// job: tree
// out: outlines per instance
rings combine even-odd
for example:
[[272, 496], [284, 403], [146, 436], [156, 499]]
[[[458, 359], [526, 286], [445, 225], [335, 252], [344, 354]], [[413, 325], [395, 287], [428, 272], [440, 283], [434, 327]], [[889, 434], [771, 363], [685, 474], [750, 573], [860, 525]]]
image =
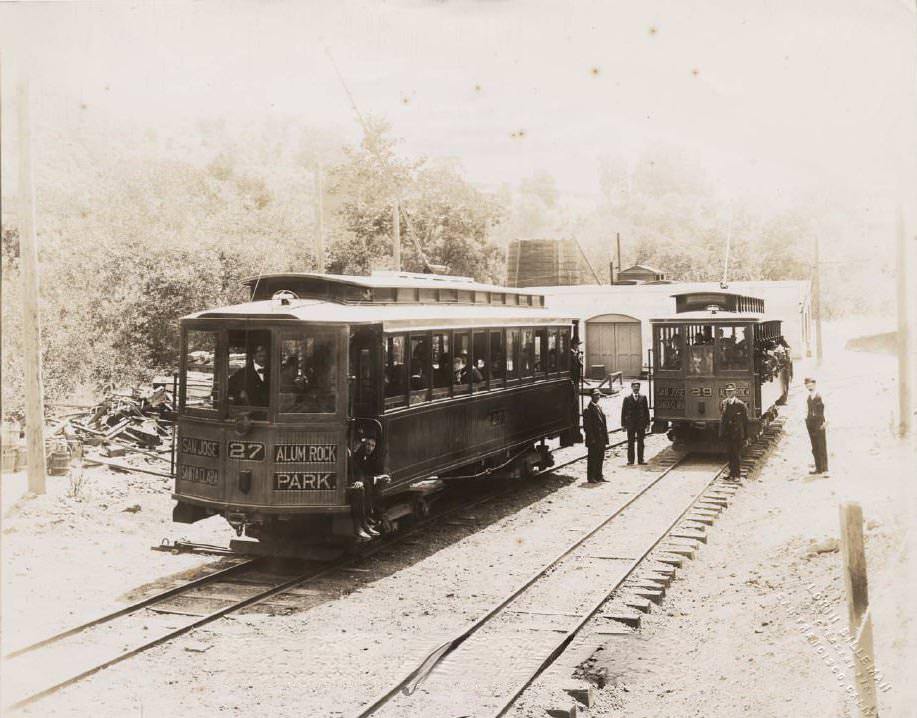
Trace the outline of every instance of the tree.
[[345, 160], [329, 169], [331, 192], [336, 197], [338, 224], [333, 236], [329, 270], [333, 272], [365, 274], [375, 268], [392, 268], [393, 208], [397, 200], [402, 212], [401, 239], [404, 270], [428, 271], [431, 265], [445, 265], [450, 274], [469, 275], [481, 280], [498, 281], [501, 275], [499, 249], [490, 242], [491, 229], [500, 221], [502, 210], [495, 198], [476, 189], [465, 179], [457, 162], [431, 162], [424, 158], [407, 162], [396, 154], [397, 143], [391, 136], [390, 126], [381, 120], [370, 119], [360, 147], [345, 150]]

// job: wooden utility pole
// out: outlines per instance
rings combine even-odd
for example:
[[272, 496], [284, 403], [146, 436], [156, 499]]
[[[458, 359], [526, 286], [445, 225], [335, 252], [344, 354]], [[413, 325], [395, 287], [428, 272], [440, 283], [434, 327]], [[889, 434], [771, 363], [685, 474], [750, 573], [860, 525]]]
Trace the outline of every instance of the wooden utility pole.
[[897, 333], [898, 375], [899, 399], [899, 413], [898, 434], [903, 438], [909, 435], [911, 427], [911, 408], [910, 385], [908, 305], [907, 260], [907, 251], [903, 210], [899, 205], [897, 223], [897, 260], [896, 264], [897, 304], [898, 323]]
[[317, 162], [314, 172], [315, 196], [315, 215], [316, 233], [314, 250], [315, 254], [316, 269], [320, 272], [325, 272], [325, 266], [324, 229], [323, 204], [323, 172], [321, 164]]
[[396, 271], [400, 271], [402, 267], [401, 260], [401, 241], [400, 218], [400, 202], [397, 198], [394, 202], [392, 210], [393, 230], [393, 263]]
[[820, 264], [819, 251], [819, 236], [816, 235], [815, 240], [813, 278], [813, 313], [815, 317], [816, 333], [816, 359], [818, 364], [821, 363], [823, 354], [822, 333]]
[[847, 595], [849, 626], [861, 716], [879, 716], [876, 693], [876, 676], [871, 617], [869, 610], [868, 586], [863, 533], [863, 514], [859, 504], [851, 502], [841, 504], [840, 509], [842, 567]]
[[617, 251], [617, 264], [619, 273], [623, 267], [621, 261], [621, 242], [620, 233], [618, 232], [616, 233]]
[[38, 294], [38, 264], [35, 228], [34, 192], [32, 171], [29, 108], [29, 90], [26, 82], [19, 85], [19, 147], [20, 247], [22, 278], [22, 358], [24, 374], [26, 436], [28, 456], [28, 486], [30, 493], [45, 494], [46, 486], [46, 462], [44, 432], [44, 411], [41, 366], [40, 326]]

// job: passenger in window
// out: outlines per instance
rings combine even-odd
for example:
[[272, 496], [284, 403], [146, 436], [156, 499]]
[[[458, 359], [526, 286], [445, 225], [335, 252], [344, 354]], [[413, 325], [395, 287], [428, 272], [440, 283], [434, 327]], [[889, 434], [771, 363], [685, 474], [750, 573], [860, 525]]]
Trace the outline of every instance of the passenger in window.
[[663, 369], [680, 369], [680, 335], [675, 334], [667, 341], [663, 338]]
[[445, 352], [440, 355], [438, 367], [435, 368], [436, 387], [448, 387], [452, 382], [452, 363], [450, 354]]
[[411, 361], [411, 390], [421, 390], [427, 388], [427, 364], [428, 356], [427, 349], [425, 344], [418, 344], [415, 348]]
[[228, 391], [230, 402], [237, 404], [249, 406], [269, 406], [269, 389], [270, 377], [267, 362], [267, 349], [262, 345], [258, 345], [251, 356], [251, 360], [242, 368], [236, 371], [230, 378], [228, 384]]
[[467, 353], [463, 352], [456, 356], [453, 361], [453, 378], [455, 384], [466, 384], [470, 381], [477, 382], [483, 382], [483, 377], [480, 371], [475, 367], [468, 365], [468, 357]]

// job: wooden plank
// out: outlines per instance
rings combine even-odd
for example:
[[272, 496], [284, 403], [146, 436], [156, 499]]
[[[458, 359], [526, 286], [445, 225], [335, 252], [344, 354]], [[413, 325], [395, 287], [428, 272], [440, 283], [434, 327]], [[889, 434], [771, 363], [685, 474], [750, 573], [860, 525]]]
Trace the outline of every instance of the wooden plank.
[[853, 502], [845, 502], [840, 507], [840, 517], [842, 562], [848, 605], [849, 631], [855, 641], [854, 656], [856, 682], [859, 699], [860, 716], [878, 716], [878, 710], [875, 679], [875, 663], [871, 617], [869, 613], [868, 583], [863, 534], [863, 516], [860, 504]]

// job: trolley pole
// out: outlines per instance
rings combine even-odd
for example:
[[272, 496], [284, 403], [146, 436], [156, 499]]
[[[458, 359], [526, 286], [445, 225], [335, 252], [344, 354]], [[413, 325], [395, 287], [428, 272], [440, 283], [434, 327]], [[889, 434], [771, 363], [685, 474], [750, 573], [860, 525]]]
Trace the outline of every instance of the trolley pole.
[[821, 365], [823, 354], [821, 292], [819, 245], [820, 239], [817, 233], [815, 239], [814, 259], [813, 282], [813, 299], [816, 330], [816, 360], [818, 365]]
[[393, 263], [396, 271], [401, 271], [401, 242], [400, 219], [400, 201], [395, 199], [392, 210], [393, 230]]
[[28, 486], [30, 493], [43, 494], [46, 490], [46, 462], [44, 432], [44, 414], [40, 340], [40, 321], [38, 295], [38, 262], [35, 229], [34, 189], [32, 171], [29, 108], [29, 89], [26, 81], [19, 85], [19, 189], [21, 207], [20, 230], [20, 250], [22, 273], [22, 355], [24, 370], [25, 411], [28, 458]]
[[321, 163], [317, 163], [314, 170], [315, 200], [315, 218], [316, 228], [315, 245], [314, 250], [315, 254], [316, 268], [318, 272], [325, 272], [324, 227], [323, 204], [323, 175]]
[[911, 412], [909, 347], [908, 302], [907, 261], [907, 248], [903, 210], [899, 205], [897, 223], [897, 269], [896, 273], [897, 295], [897, 312], [898, 318], [897, 333], [899, 412], [898, 434], [902, 439], [910, 434]]

